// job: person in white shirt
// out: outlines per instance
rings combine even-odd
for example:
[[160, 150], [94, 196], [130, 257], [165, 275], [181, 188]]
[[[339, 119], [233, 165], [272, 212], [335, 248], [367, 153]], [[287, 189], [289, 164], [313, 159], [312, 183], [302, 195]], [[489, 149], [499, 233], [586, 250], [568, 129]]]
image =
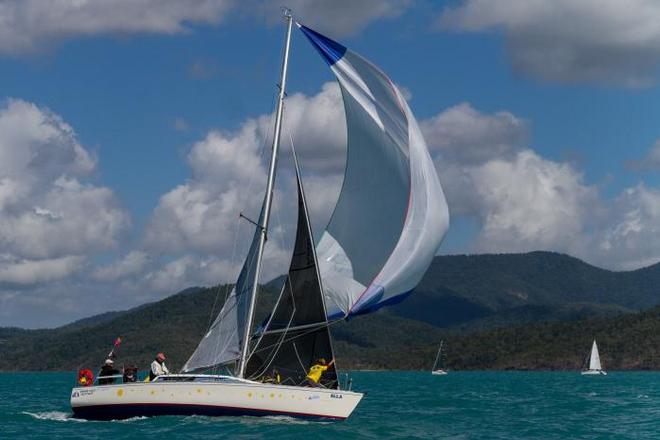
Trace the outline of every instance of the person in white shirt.
[[170, 373], [166, 366], [164, 362], [166, 358], [163, 353], [158, 353], [151, 365], [151, 368], [149, 376], [150, 381], [161, 375], [166, 375]]

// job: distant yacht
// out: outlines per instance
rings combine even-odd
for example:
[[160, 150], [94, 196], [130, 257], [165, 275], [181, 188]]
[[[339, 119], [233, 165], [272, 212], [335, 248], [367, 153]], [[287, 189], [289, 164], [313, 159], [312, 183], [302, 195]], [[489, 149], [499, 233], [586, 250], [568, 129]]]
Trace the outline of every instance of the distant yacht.
[[435, 375], [446, 375], [447, 373], [448, 372], [443, 369], [444, 364], [442, 352], [443, 342], [442, 340], [432, 369], [432, 374]]
[[585, 367], [581, 373], [583, 375], [605, 375], [607, 374], [602, 368], [597, 345], [594, 339], [592, 346], [590, 355], [585, 362]]

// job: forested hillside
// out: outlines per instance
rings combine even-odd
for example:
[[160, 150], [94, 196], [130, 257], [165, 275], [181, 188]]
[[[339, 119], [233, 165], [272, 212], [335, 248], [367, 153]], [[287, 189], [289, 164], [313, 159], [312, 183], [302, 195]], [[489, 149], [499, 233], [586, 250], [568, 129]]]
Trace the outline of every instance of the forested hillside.
[[[612, 272], [597, 268], [569, 256], [544, 252], [527, 254], [437, 257], [416, 291], [399, 305], [332, 325], [339, 366], [345, 368], [430, 369], [439, 341], [445, 339], [448, 367], [460, 369], [578, 369], [593, 340], [598, 339], [605, 368], [641, 369], [660, 368], [660, 308], [637, 312], [659, 303], [660, 269], [658, 265], [630, 272]], [[119, 361], [146, 366], [158, 350], [167, 352], [170, 366], [180, 367], [194, 349], [220, 307], [228, 286], [213, 288], [191, 288], [163, 300], [121, 312], [110, 312], [54, 329], [34, 330], [0, 328], [0, 370], [71, 370], [79, 367], [100, 365], [116, 337], [121, 336], [124, 341], [119, 350]], [[277, 280], [263, 288], [259, 304], [259, 315], [264, 318], [277, 293]]]

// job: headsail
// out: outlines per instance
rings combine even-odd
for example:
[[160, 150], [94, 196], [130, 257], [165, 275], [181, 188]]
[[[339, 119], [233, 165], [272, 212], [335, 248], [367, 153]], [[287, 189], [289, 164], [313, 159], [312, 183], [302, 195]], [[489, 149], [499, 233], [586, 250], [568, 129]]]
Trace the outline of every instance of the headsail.
[[[302, 383], [310, 366], [319, 358], [324, 358], [328, 361], [334, 358], [314, 249], [311, 229], [301, 179], [296, 165], [298, 196], [298, 220], [295, 244], [288, 275], [275, 308], [264, 328], [255, 335], [256, 342], [246, 368], [246, 377], [260, 379], [279, 375], [283, 384], [298, 385]], [[327, 388], [338, 388], [335, 366], [333, 365], [322, 375], [322, 384]]]
[[602, 368], [596, 341], [594, 339], [592, 346], [592, 347], [589, 364], [589, 369], [592, 370], [601, 370]]
[[347, 161], [343, 186], [331, 219], [317, 246], [319, 264], [329, 316], [335, 318], [370, 312], [384, 305], [398, 302], [418, 284], [431, 262], [448, 227], [449, 217], [446, 201], [434, 166], [416, 120], [399, 90], [378, 67], [334, 41], [300, 24], [300, 28], [331, 67], [341, 87], [347, 122]]
[[432, 370], [433, 371], [444, 368], [444, 361], [442, 352], [443, 342], [442, 340], [438, 351], [436, 357]]
[[[236, 283], [230, 294], [227, 298], [220, 312], [192, 355], [181, 370], [187, 372], [233, 363], [240, 358], [242, 344], [244, 340], [248, 309], [252, 292], [255, 275], [257, 255], [261, 231], [257, 226], [247, 256]], [[263, 207], [259, 223], [263, 215]]]

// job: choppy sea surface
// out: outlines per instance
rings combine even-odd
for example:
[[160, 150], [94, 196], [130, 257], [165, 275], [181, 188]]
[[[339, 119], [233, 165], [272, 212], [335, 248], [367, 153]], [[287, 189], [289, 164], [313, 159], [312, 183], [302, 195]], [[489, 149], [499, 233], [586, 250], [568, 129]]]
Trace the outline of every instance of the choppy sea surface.
[[367, 439], [409, 438], [432, 439], [660, 439], [660, 372], [611, 372], [608, 376], [584, 377], [577, 373], [537, 372], [451, 372], [446, 376], [434, 376], [425, 372], [352, 372], [354, 390], [368, 393], [349, 420], [342, 422], [314, 422], [281, 417], [217, 417], [166, 417], [129, 419], [125, 421], [99, 422], [79, 421], [70, 417], [69, 396], [75, 377], [74, 373], [0, 373], [0, 439], [103, 439], [107, 440], [157, 438], [165, 440], [184, 439], [267, 439], [271, 440], [304, 438]]

